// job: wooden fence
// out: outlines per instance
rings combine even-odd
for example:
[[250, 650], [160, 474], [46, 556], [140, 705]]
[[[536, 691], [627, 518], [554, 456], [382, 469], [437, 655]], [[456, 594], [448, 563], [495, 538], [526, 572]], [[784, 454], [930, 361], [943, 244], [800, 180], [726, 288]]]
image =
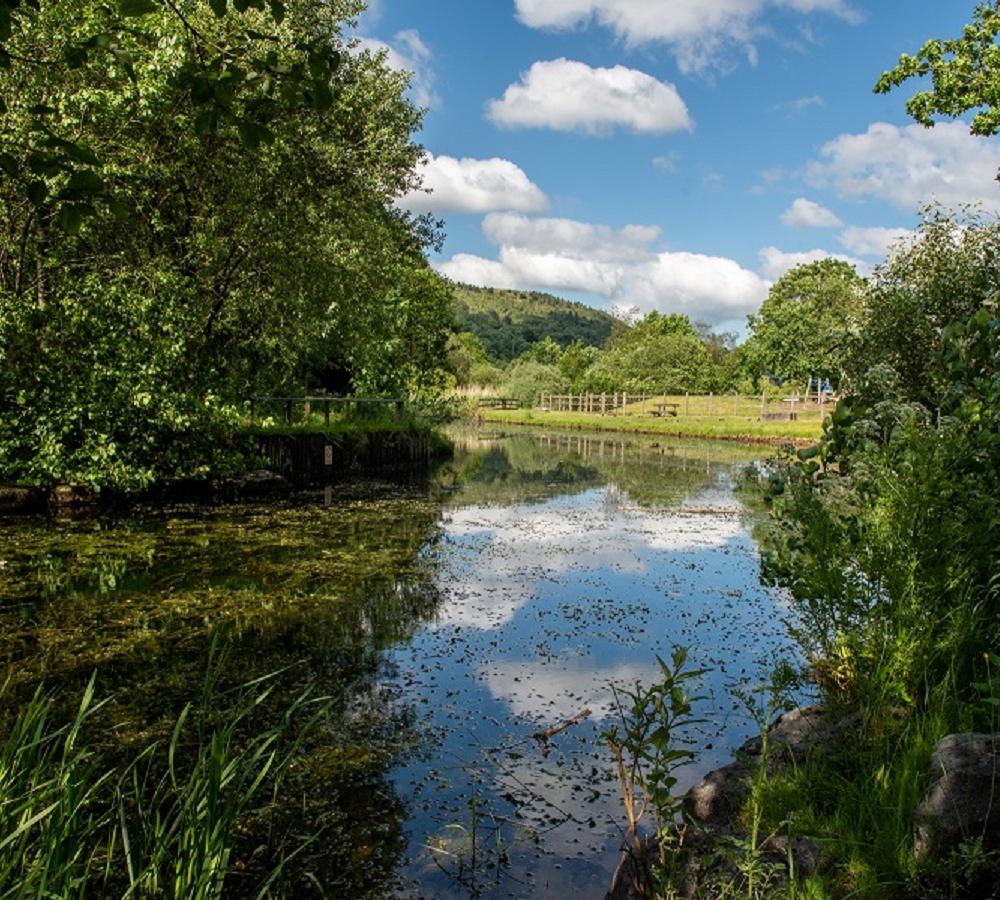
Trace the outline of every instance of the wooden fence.
[[541, 394], [538, 406], [539, 411], [584, 413], [588, 414], [622, 416], [643, 415], [655, 417], [730, 417], [766, 420], [795, 420], [802, 416], [824, 416], [835, 404], [836, 398], [821, 394], [803, 397], [799, 393], [784, 397], [748, 396], [738, 394], [676, 395], [653, 395], [622, 391], [609, 393]]

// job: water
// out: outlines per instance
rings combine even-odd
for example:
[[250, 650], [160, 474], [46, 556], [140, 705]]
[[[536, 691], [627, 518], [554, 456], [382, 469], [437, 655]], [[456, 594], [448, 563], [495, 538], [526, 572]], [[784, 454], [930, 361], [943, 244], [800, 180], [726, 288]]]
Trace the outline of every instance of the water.
[[[759, 682], [780, 657], [797, 657], [785, 623], [790, 613], [783, 595], [759, 585], [759, 562], [748, 519], [732, 491], [734, 467], [761, 454], [736, 446], [612, 439], [600, 436], [459, 434], [457, 457], [430, 478], [402, 484], [369, 482], [337, 486], [332, 507], [308, 500], [271, 506], [156, 511], [96, 522], [8, 521], [0, 545], [0, 653], [18, 692], [30, 691], [41, 678], [70, 698], [95, 668], [100, 692], [113, 697], [102, 738], [111, 750], [138, 747], [165, 732], [182, 705], [197, 694], [211, 632], [224, 626], [233, 647], [225, 683], [283, 668], [282, 693], [312, 682], [334, 697], [334, 712], [294, 785], [296, 816], [324, 827], [320, 837], [299, 863], [332, 891], [349, 896], [602, 898], [614, 867], [624, 819], [610, 755], [599, 736], [616, 719], [614, 688], [650, 680], [676, 644], [690, 647], [690, 665], [710, 669], [697, 686], [702, 723], [687, 734], [697, 759], [681, 773], [681, 790], [718, 764], [753, 730], [730, 688]], [[531, 735], [576, 720], [546, 742]]]

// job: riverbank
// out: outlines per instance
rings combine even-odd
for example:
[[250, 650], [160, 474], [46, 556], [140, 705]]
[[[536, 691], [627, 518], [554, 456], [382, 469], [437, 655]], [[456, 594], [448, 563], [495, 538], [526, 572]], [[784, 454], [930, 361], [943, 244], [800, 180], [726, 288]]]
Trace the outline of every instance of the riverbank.
[[822, 433], [822, 421], [818, 418], [777, 421], [741, 416], [656, 417], [649, 415], [606, 416], [594, 413], [564, 412], [532, 410], [495, 410], [483, 409], [476, 412], [481, 421], [493, 423], [527, 425], [542, 428], [552, 428], [653, 435], [667, 437], [716, 439], [768, 446], [778, 446], [789, 443], [797, 447], [810, 446], [818, 441]]

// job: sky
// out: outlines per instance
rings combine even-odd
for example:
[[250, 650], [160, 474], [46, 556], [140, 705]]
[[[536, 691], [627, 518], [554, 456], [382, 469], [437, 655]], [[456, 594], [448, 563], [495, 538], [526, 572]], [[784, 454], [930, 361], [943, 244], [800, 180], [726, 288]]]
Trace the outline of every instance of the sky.
[[399, 201], [414, 212], [432, 212], [445, 221], [446, 242], [430, 263], [449, 278], [479, 285], [543, 290], [599, 307], [680, 312], [725, 330], [745, 331], [746, 316], [758, 308], [773, 281], [795, 265], [831, 255], [849, 260], [864, 275], [917, 225], [922, 205], [980, 203], [988, 213], [1000, 212], [1000, 140], [971, 136], [964, 122], [940, 122], [933, 130], [914, 124], [905, 113], [905, 100], [922, 85], [910, 82], [887, 96], [871, 92], [879, 74], [931, 37], [957, 37], [972, 15], [973, 0], [433, 0], [375, 0], [357, 24], [362, 49], [386, 53], [388, 65], [413, 72], [410, 96], [428, 111], [417, 139], [429, 154], [421, 173], [425, 189]]

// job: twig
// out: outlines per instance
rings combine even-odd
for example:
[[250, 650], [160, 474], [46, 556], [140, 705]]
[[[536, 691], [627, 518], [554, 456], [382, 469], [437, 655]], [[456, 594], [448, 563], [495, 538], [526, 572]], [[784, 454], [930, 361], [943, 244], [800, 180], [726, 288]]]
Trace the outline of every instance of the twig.
[[543, 757], [547, 757], [549, 750], [549, 742], [551, 738], [591, 715], [591, 709], [585, 708], [574, 716], [551, 728], [533, 733], [531, 737], [539, 743], [541, 752]]

